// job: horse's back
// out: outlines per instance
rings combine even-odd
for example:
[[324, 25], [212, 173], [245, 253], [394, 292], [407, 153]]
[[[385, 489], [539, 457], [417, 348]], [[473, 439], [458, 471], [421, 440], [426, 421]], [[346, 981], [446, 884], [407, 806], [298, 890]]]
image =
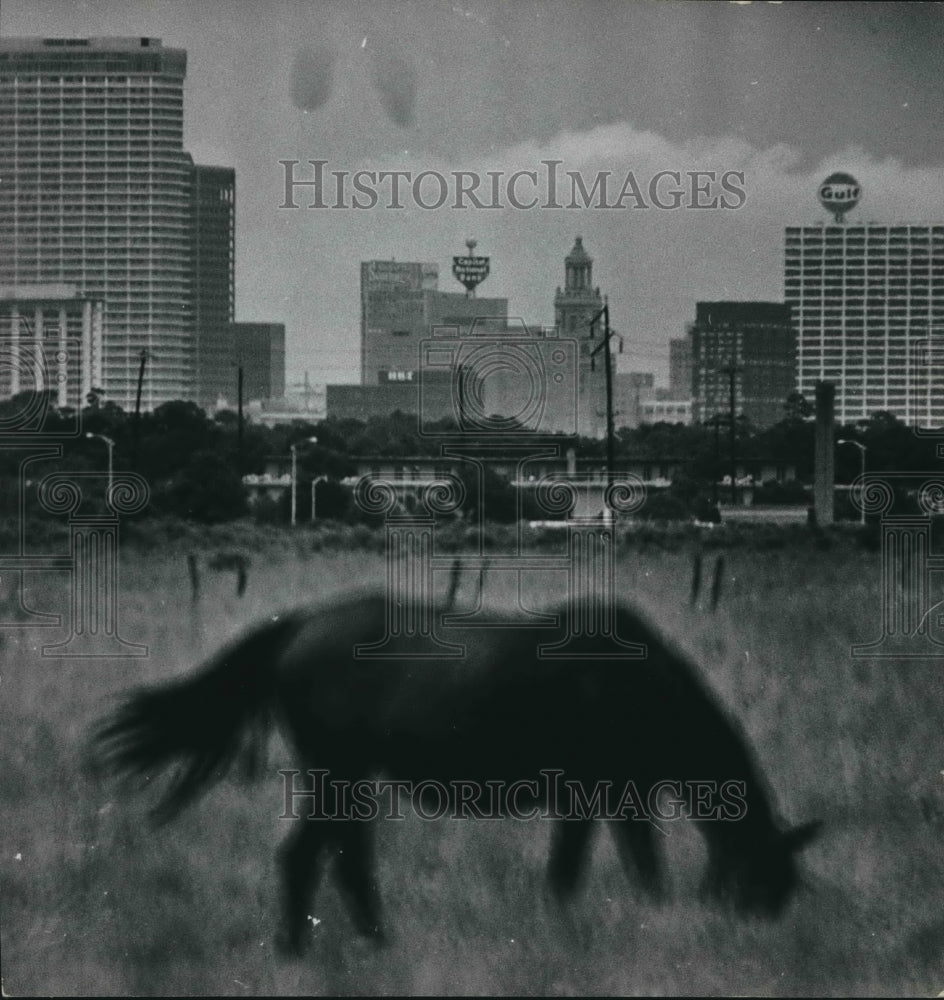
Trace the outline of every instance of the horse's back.
[[[496, 626], [480, 628], [435, 627], [440, 640], [463, 648], [462, 656], [417, 656], [417, 640], [409, 635], [388, 636], [388, 604], [383, 592], [360, 592], [309, 609], [282, 658], [283, 704], [296, 729], [320, 733], [324, 743], [358, 743], [364, 755], [397, 756], [433, 763], [437, 755], [470, 769], [475, 752], [492, 766], [514, 760], [516, 769], [560, 766], [591, 769], [632, 767], [689, 770], [700, 758], [741, 770], [747, 763], [743, 738], [692, 664], [634, 609], [619, 604], [614, 619], [620, 639], [647, 647], [644, 658], [542, 657], [541, 646], [561, 640], [562, 630], [520, 628], [512, 617]], [[560, 622], [566, 622], [567, 608], [556, 608]], [[608, 649], [605, 637], [597, 638], [601, 653]], [[363, 647], [387, 639], [371, 651]]]

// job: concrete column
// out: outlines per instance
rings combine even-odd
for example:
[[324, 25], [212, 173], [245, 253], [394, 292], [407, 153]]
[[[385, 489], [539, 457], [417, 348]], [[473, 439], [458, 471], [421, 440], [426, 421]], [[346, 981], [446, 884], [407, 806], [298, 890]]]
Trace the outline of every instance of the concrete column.
[[815, 418], [814, 487], [814, 509], [817, 525], [822, 527], [832, 526], [834, 520], [835, 446], [834, 439], [834, 422], [835, 384], [828, 382], [816, 382]]

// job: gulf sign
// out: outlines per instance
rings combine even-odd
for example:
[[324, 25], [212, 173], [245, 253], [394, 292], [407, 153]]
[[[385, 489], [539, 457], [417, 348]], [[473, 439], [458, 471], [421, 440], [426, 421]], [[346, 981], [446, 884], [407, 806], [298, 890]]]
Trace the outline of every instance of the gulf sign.
[[843, 215], [854, 207], [860, 200], [861, 190], [857, 181], [851, 175], [844, 173], [834, 173], [825, 179], [819, 187], [818, 194], [820, 203], [840, 221]]

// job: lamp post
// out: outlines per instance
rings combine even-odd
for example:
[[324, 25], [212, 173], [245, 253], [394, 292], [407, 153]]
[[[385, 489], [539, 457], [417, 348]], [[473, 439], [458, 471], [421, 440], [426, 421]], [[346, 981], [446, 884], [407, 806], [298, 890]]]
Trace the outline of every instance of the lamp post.
[[106, 444], [108, 451], [108, 465], [107, 496], [110, 496], [113, 483], [113, 451], [115, 444], [113, 440], [104, 435], [91, 432], [86, 432], [86, 438], [91, 439], [95, 438], [102, 440]]
[[[856, 440], [850, 439], [841, 439], [837, 441], [837, 445], [849, 444], [858, 448], [860, 452], [861, 471], [861, 475], [864, 481], [866, 457], [866, 446], [862, 443]], [[864, 505], [860, 504], [860, 525], [865, 525], [866, 519]]]
[[[297, 478], [297, 452], [298, 444], [292, 444], [290, 447], [292, 466], [291, 479], [291, 525], [294, 529], [297, 519], [297, 500], [296, 496]], [[300, 444], [313, 443], [317, 443], [317, 437], [310, 437]]]
[[328, 479], [326, 475], [321, 475], [312, 480], [311, 487], [311, 510], [310, 519], [313, 524], [316, 518], [316, 490], [317, 484]]

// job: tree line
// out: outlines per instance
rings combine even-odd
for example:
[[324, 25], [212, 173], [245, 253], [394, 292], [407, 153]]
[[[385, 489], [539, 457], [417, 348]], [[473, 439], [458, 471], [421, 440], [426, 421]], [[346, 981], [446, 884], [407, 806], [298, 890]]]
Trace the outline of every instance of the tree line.
[[[174, 515], [210, 524], [250, 514], [242, 476], [262, 473], [273, 459], [288, 457], [292, 444], [306, 443], [297, 449], [298, 477], [304, 488], [316, 477], [327, 477], [318, 486], [318, 518], [354, 518], [349, 492], [339, 481], [357, 473], [356, 459], [369, 456], [398, 457], [439, 455], [438, 438], [419, 433], [416, 416], [398, 412], [384, 418], [303, 420], [271, 427], [247, 421], [241, 428], [236, 412], [225, 410], [210, 416], [193, 402], [171, 401], [137, 417], [95, 395], [81, 414], [81, 433], [74, 435], [77, 413], [48, 404], [43, 430], [48, 434], [63, 433], [62, 456], [29, 463], [27, 475], [33, 481], [52, 471], [105, 471], [107, 459], [104, 437], [113, 442], [114, 470], [131, 470], [145, 478], [151, 487], [150, 515]], [[658, 424], [619, 429], [615, 439], [614, 456], [617, 470], [621, 461], [671, 460], [684, 470], [673, 487], [676, 497], [691, 506], [706, 501], [710, 485], [730, 470], [729, 426]], [[783, 421], [760, 430], [741, 418], [735, 421], [735, 451], [739, 461], [765, 460], [795, 468], [797, 498], [813, 476], [814, 428], [806, 401], [795, 393], [785, 404]], [[936, 438], [919, 435], [892, 414], [881, 412], [858, 424], [837, 426], [836, 439], [859, 440], [866, 448], [870, 471], [934, 469], [938, 464]], [[19, 469], [29, 449], [10, 448], [0, 454], [0, 504], [6, 517], [16, 511]], [[836, 448], [836, 483], [850, 483], [860, 472], [860, 451], [852, 447]], [[516, 511], [510, 486], [496, 481], [485, 484], [492, 495], [489, 509], [511, 519]], [[562, 445], [573, 447], [580, 458], [606, 461], [605, 440], [562, 437]], [[0, 427], [11, 427], [30, 402], [25, 394], [0, 403]], [[255, 510], [256, 516], [278, 521], [287, 517], [287, 497], [283, 505]], [[475, 436], [466, 434], [463, 441], [475, 444]]]

